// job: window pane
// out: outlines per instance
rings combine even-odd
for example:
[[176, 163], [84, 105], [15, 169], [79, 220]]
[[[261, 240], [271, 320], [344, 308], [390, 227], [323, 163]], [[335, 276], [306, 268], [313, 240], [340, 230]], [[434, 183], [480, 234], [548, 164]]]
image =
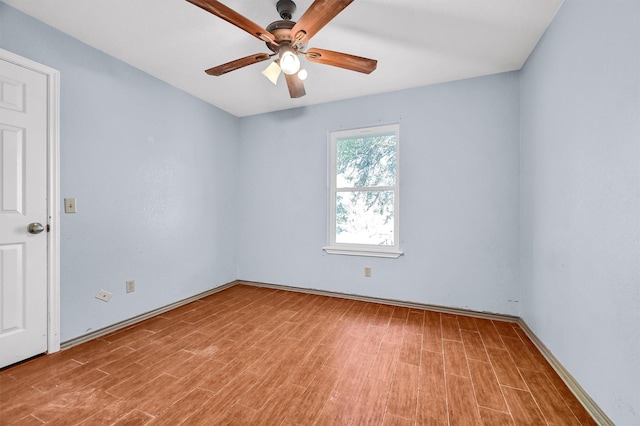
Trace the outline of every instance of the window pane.
[[336, 243], [394, 246], [394, 191], [388, 190], [386, 191], [345, 191], [336, 193], [336, 232], [335, 239]]
[[391, 186], [395, 185], [396, 163], [396, 148], [395, 133], [385, 133], [379, 134], [343, 138], [336, 140], [336, 188], [374, 187], [379, 186]]

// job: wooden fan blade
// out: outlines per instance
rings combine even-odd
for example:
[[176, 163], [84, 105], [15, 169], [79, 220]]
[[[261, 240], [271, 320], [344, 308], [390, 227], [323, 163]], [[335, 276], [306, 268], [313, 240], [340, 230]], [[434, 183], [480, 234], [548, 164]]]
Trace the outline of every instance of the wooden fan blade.
[[234, 70], [250, 65], [261, 62], [267, 60], [271, 57], [269, 54], [263, 53], [259, 53], [235, 60], [215, 67], [209, 69], [205, 71], [208, 75], [219, 76]]
[[298, 78], [296, 74], [285, 74], [285, 78], [287, 83], [291, 99], [292, 98], [298, 98], [304, 96], [306, 93], [304, 87], [303, 81]]
[[232, 24], [261, 40], [267, 42], [275, 42], [275, 36], [265, 29], [242, 15], [216, 0], [186, 0], [189, 2], [207, 11]]
[[291, 33], [295, 40], [306, 43], [321, 29], [354, 0], [315, 0], [293, 27]]
[[347, 54], [323, 49], [312, 48], [312, 49], [307, 50], [306, 55], [309, 61], [342, 68], [367, 74], [369, 74], [377, 68], [377, 60]]

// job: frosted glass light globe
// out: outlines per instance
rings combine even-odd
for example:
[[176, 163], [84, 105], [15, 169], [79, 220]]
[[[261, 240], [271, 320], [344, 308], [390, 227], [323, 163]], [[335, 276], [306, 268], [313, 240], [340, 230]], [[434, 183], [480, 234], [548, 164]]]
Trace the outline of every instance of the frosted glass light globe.
[[280, 62], [280, 66], [283, 72], [287, 74], [295, 74], [300, 68], [300, 61], [296, 54], [289, 50], [286, 50], [281, 56]]

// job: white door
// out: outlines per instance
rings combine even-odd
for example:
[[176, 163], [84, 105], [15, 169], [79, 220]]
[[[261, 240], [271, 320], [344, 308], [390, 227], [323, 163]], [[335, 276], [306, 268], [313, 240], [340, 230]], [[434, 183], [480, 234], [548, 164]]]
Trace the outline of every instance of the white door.
[[45, 75], [0, 59], [0, 368], [47, 351], [48, 314], [47, 251], [47, 100], [47, 79]]

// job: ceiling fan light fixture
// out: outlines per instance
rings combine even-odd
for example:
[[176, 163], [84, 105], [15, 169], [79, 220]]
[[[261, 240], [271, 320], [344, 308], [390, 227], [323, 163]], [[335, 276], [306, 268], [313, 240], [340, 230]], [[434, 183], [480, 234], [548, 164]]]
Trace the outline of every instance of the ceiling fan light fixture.
[[280, 56], [280, 67], [284, 73], [291, 75], [297, 73], [300, 68], [300, 61], [295, 51], [288, 47], [284, 47], [279, 50]]
[[303, 81], [308, 77], [308, 73], [306, 69], [300, 69], [297, 74], [298, 78]]

